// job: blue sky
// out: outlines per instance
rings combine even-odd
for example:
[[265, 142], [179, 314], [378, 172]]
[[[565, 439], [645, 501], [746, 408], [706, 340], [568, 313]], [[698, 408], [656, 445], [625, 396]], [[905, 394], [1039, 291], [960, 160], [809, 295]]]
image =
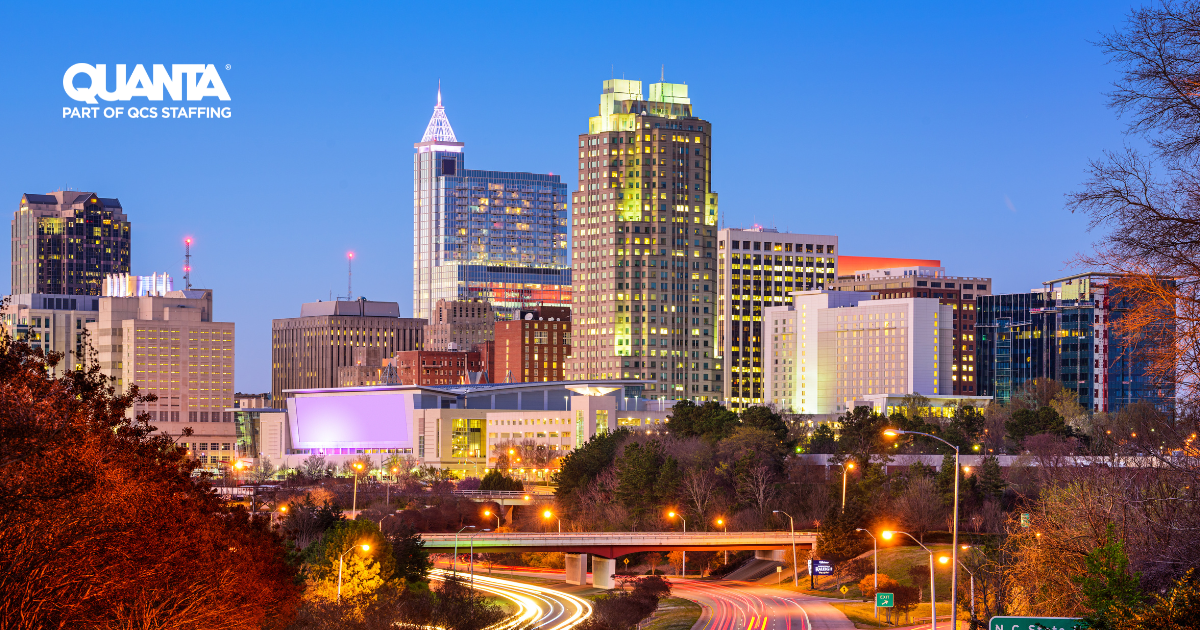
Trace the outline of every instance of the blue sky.
[[[440, 79], [447, 111], [471, 168], [562, 173], [574, 189], [573, 145], [597, 106], [602, 80], [614, 76], [656, 82], [663, 64], [667, 81], [689, 83], [695, 114], [714, 123], [713, 176], [725, 226], [763, 225], [789, 231], [840, 235], [843, 254], [939, 258], [953, 275], [991, 276], [999, 292], [1024, 291], [1067, 271], [1067, 260], [1093, 242], [1083, 219], [1064, 210], [1064, 196], [1082, 181], [1088, 159], [1130, 140], [1103, 97], [1117, 71], [1090, 42], [1122, 22], [1131, 4], [1093, 1], [974, 3], [661, 3], [649, 5], [474, 3], [4, 3], [0, 22], [9, 26], [0, 44], [5, 95], [0, 106], [0, 197], [15, 211], [22, 192], [43, 193], [65, 186], [120, 198], [134, 226], [133, 272], [171, 271], [179, 283], [183, 236], [194, 236], [193, 285], [215, 289], [216, 318], [237, 323], [236, 387], [240, 391], [267, 391], [270, 383], [270, 319], [298, 316], [300, 303], [346, 293], [345, 252], [355, 250], [354, 293], [411, 307], [412, 148], [429, 119]], [[62, 120], [61, 107], [74, 105], [61, 88], [64, 70], [79, 62], [114, 64], [216, 63], [232, 101], [229, 120]], [[2, 268], [0, 286], [10, 287], [9, 267]]]

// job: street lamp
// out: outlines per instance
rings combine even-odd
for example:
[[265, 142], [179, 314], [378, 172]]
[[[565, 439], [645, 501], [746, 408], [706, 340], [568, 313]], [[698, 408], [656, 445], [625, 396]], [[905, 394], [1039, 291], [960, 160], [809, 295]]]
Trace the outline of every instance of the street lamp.
[[959, 499], [960, 455], [960, 448], [941, 438], [926, 433], [894, 429], [888, 429], [884, 431], [884, 436], [893, 438], [905, 434], [911, 434], [920, 435], [937, 440], [954, 449], [955, 455], [954, 495], [953, 510], [952, 559], [951, 592], [951, 628], [957, 629], [957, 570], [960, 563], [958, 559], [958, 527]]
[[841, 466], [843, 470], [843, 481], [842, 504], [842, 513], [844, 513], [846, 498], [847, 481], [848, 471], [854, 468], [854, 462], [848, 462]]
[[795, 542], [794, 521], [791, 515], [783, 511], [777, 510], [773, 510], [773, 513], [777, 514], [781, 513], [789, 517], [793, 555], [793, 567], [794, 587], [798, 587], [798, 565]]
[[466, 525], [456, 533], [455, 537], [454, 556], [452, 562], [452, 572], [456, 573], [457, 556], [457, 552], [458, 536], [466, 529], [474, 529], [476, 526]]
[[[926, 547], [916, 538], [907, 532], [895, 531], [885, 531], [881, 533], [885, 540], [889, 540], [896, 534], [902, 534], [907, 536], [928, 552], [929, 556], [930, 576], [930, 582], [931, 590], [930, 597], [932, 625], [931, 630], [936, 630], [936, 602], [934, 576], [934, 557], [933, 552]], [[952, 630], [956, 630], [956, 626], [952, 626]]]
[[360, 462], [355, 462], [351, 465], [354, 470], [354, 487], [352, 505], [352, 510], [357, 516], [356, 506], [357, 484], [358, 478], [358, 474], [363, 468], [363, 464]]
[[553, 518], [557, 520], [558, 524], [558, 532], [560, 533], [562, 532], [561, 525], [561, 518], [555, 516], [551, 511], [547, 509], [543, 513], [543, 518], [548, 519]]
[[[723, 527], [723, 531], [727, 534], [727, 525], [723, 518], [717, 518], [716, 524]], [[728, 552], [727, 547], [724, 551], [724, 564], [727, 565], [728, 563]]]
[[[683, 524], [683, 533], [686, 534], [686, 519], [682, 515], [670, 510], [667, 517], [673, 518], [677, 516], [679, 517]], [[682, 552], [682, 557], [681, 578], [686, 575], [686, 548]]]
[[393, 466], [391, 469], [392, 476], [387, 485], [387, 495], [385, 500], [385, 504], [390, 506], [390, 487], [396, 476], [398, 472], [398, 467]]
[[[878, 539], [869, 531], [862, 528], [857, 528], [856, 531], [866, 533], [873, 538], [874, 546], [874, 588], [877, 593], [878, 591], [878, 561], [877, 557], [878, 551]], [[876, 597], [876, 604], [874, 609], [876, 621], [878, 617], [878, 600]]]
[[[976, 619], [976, 614], [974, 592], [974, 584], [975, 580], [973, 572], [960, 560], [959, 565], [970, 574], [970, 592], [971, 610], [972, 620]], [[967, 545], [961, 547], [964, 551], [970, 549], [972, 548]], [[944, 560], [947, 557], [943, 557]]]
[[[500, 516], [498, 513], [494, 515], [497, 519], [497, 531], [500, 527]], [[492, 514], [489, 510], [485, 510], [484, 515], [485, 516], [492, 516]]]
[[370, 544], [362, 544], [360, 545], [356, 545], [351, 547], [339, 555], [339, 569], [338, 576], [337, 601], [340, 605], [340, 598], [342, 585], [343, 563], [344, 556], [356, 548], [360, 548], [365, 553], [370, 550]]

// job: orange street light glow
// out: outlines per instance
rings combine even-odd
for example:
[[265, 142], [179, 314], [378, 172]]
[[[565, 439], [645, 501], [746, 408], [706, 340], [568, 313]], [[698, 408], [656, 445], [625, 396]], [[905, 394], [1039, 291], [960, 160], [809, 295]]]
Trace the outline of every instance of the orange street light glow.
[[890, 540], [893, 536], [893, 532], [889, 531], [886, 531], [882, 532], [882, 537], [886, 540]]
[[364, 552], [368, 552], [370, 549], [370, 545], [368, 544], [362, 544], [361, 547]]
[[528, 495], [524, 495], [524, 500], [530, 500], [530, 496]]
[[545, 518], [550, 518], [553, 516], [551, 511], [548, 510], [544, 511], [543, 516]]
[[855, 467], [853, 462], [849, 462], [847, 466], [849, 469], [853, 469]]
[[939, 556], [939, 561], [941, 564], [945, 564], [949, 563], [950, 559], [948, 556], [941, 556], [940, 558]]

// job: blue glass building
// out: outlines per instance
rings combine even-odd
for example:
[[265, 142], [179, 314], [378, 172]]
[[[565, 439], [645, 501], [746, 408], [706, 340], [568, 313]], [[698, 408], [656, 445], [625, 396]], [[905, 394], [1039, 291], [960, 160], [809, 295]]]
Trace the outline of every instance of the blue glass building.
[[438, 102], [421, 142], [415, 144], [414, 167], [414, 317], [429, 319], [438, 299], [489, 301], [501, 317], [511, 317], [523, 308], [539, 305], [570, 307], [572, 296], [567, 234], [567, 188], [559, 175], [465, 169], [463, 144], [457, 141], [443, 108], [439, 89]]

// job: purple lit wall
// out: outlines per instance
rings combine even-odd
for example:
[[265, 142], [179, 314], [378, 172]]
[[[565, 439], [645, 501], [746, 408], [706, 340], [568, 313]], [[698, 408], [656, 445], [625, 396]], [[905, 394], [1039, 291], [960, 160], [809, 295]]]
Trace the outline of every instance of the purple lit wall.
[[413, 423], [414, 394], [397, 392], [301, 395], [288, 399], [289, 421], [293, 448], [303, 449], [316, 448], [414, 448]]

